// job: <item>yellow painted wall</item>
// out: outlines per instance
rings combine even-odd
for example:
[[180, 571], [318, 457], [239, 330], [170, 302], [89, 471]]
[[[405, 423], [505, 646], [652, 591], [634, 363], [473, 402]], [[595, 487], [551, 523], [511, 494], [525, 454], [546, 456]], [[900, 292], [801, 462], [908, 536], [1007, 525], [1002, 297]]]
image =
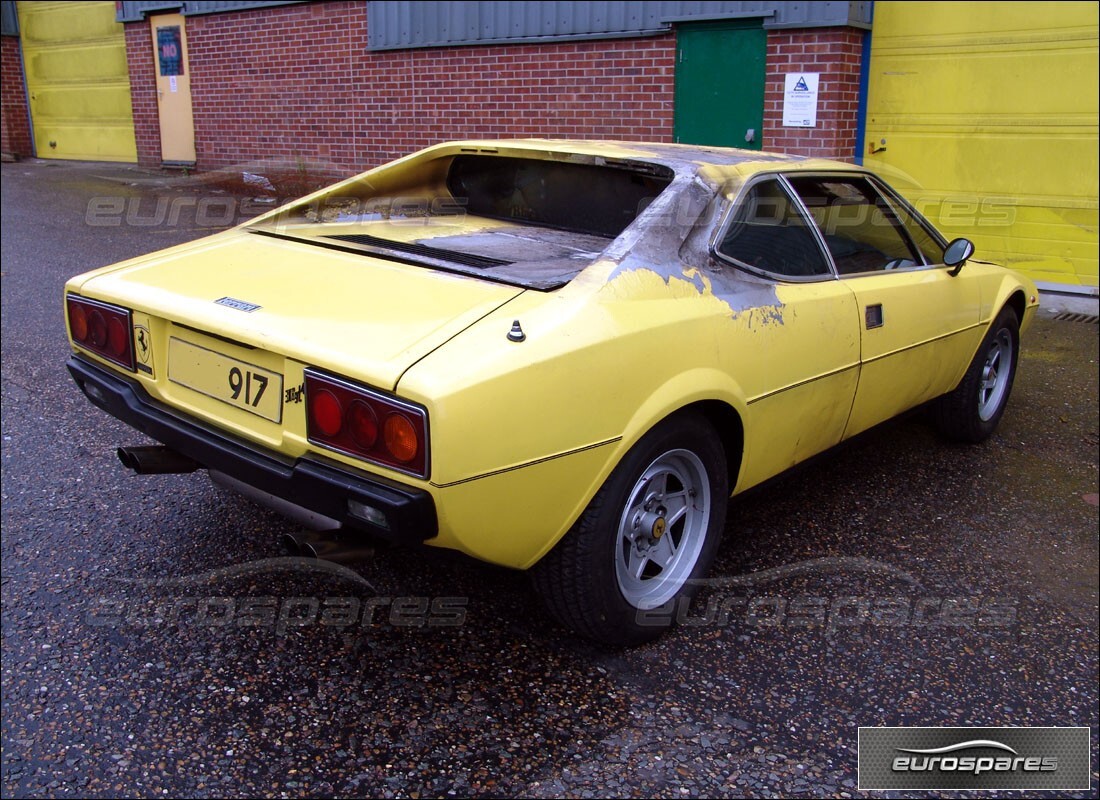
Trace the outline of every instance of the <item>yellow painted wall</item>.
[[870, 66], [865, 163], [892, 181], [950, 237], [966, 236], [976, 243], [978, 256], [1013, 265], [1037, 281], [1072, 285], [1093, 294], [1098, 283], [1098, 101], [1100, 94], [1100, 64], [1098, 60], [1098, 3], [1094, 2], [875, 2]]
[[37, 156], [47, 158], [135, 162], [137, 158], [123, 24], [116, 22], [114, 2], [49, 2], [20, 0], [17, 5], [23, 56]]

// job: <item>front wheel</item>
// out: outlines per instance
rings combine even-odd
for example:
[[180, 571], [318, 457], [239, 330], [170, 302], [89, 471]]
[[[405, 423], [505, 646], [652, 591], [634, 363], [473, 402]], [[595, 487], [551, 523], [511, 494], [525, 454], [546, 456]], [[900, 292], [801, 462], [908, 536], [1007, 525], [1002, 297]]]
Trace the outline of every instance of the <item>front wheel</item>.
[[714, 430], [701, 415], [683, 414], [670, 418], [652, 430], [630, 450], [565, 537], [533, 570], [535, 588], [552, 614], [568, 628], [601, 644], [628, 647], [654, 639], [673, 622], [679, 605], [689, 602], [714, 557], [724, 524], [728, 496], [725, 452]]
[[947, 438], [970, 443], [982, 442], [992, 434], [1004, 413], [1014, 381], [1019, 351], [1019, 321], [1013, 308], [1005, 307], [994, 321], [958, 387], [937, 400], [933, 407], [933, 415], [938, 428]]

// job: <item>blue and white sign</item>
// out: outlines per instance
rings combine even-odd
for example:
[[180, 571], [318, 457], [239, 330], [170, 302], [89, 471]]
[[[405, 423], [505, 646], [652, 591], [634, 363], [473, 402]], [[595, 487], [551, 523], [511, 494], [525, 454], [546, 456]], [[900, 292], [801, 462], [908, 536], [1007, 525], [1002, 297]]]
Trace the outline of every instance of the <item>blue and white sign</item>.
[[785, 85], [782, 126], [790, 127], [815, 127], [818, 102], [819, 73], [798, 72], [785, 75]]

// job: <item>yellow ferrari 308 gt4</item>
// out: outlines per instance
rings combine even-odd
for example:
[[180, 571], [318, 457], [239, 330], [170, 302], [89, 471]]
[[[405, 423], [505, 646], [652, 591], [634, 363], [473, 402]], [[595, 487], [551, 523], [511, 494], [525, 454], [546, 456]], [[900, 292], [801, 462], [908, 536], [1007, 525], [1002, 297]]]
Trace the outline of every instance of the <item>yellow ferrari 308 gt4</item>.
[[73, 376], [91, 402], [162, 444], [119, 449], [123, 463], [140, 473], [207, 470], [214, 479], [346, 541], [360, 536], [449, 548], [501, 565], [527, 570], [551, 614], [579, 634], [612, 645], [636, 644], [657, 636], [704, 577], [722, 535], [728, 498], [903, 411], [929, 403], [938, 426], [951, 438], [979, 443], [997, 427], [1012, 388], [1021, 334], [1038, 306], [1035, 285], [1012, 270], [973, 259], [970, 241], [945, 239], [883, 180], [854, 165], [727, 149], [661, 144], [517, 140], [448, 142], [399, 159], [213, 236], [72, 278], [64, 290]]

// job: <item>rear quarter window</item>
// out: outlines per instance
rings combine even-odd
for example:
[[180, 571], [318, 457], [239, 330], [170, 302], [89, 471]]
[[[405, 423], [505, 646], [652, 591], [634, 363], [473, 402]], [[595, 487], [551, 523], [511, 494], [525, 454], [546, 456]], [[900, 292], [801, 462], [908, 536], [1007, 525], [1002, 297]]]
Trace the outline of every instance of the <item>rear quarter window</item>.
[[800, 278], [831, 275], [831, 270], [806, 218], [799, 212], [791, 198], [778, 180], [770, 179], [755, 184], [740, 197], [715, 248], [717, 254], [754, 270], [792, 278]]

